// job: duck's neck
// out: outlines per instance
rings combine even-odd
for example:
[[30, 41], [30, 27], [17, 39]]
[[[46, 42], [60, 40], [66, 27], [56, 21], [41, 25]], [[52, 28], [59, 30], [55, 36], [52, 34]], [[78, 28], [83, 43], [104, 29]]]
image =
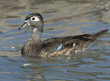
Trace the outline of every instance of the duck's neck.
[[32, 33], [31, 37], [30, 37], [33, 42], [37, 44], [40, 44], [41, 42], [41, 32], [36, 28], [34, 28], [32, 32]]
[[36, 52], [39, 52], [41, 48], [41, 36], [40, 38], [41, 32], [36, 28], [34, 28], [31, 36], [27, 42], [25, 44], [22, 49], [22, 54], [25, 54], [30, 56], [34, 56], [38, 53]]

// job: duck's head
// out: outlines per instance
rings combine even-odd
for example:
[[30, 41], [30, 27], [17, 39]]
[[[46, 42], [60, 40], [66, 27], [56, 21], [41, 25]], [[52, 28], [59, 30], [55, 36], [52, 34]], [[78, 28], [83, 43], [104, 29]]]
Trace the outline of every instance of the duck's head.
[[43, 18], [40, 14], [36, 13], [31, 13], [33, 14], [30, 14], [26, 16], [24, 24], [19, 28], [19, 30], [27, 27], [31, 27], [32, 29], [37, 28], [39, 30], [37, 31], [43, 32], [43, 24], [44, 26], [43, 22]]

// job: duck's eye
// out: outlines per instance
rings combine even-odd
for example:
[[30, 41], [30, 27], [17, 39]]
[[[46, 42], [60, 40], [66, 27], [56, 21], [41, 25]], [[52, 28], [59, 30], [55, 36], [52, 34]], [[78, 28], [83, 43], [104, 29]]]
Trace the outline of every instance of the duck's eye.
[[35, 20], [35, 18], [32, 18], [32, 20]]
[[34, 16], [35, 17], [31, 17], [31, 21], [40, 21], [40, 19], [39, 18]]

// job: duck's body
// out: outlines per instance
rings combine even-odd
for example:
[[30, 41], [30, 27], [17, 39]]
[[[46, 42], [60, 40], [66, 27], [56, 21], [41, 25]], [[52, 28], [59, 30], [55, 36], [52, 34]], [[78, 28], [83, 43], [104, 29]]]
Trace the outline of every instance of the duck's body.
[[[45, 40], [41, 42], [41, 40], [40, 35], [42, 31], [43, 33], [43, 19], [41, 15], [37, 13], [33, 13], [33, 14], [28, 15], [25, 20], [26, 20], [25, 25], [24, 23], [20, 29], [26, 27], [28, 25], [33, 27], [33, 32], [31, 36], [27, 42], [26, 42], [21, 51], [22, 54], [25, 55], [35, 57], [52, 57], [64, 55], [67, 55], [78, 52], [83, 51], [89, 46], [91, 42], [93, 42], [96, 38], [105, 33], [107, 33], [108, 30], [106, 29], [101, 31], [97, 33], [92, 35], [88, 34], [79, 35], [75, 36], [62, 37], [58, 38], [52, 38]], [[30, 22], [29, 20], [30, 18]], [[33, 19], [35, 20], [32, 20]], [[38, 25], [35, 25], [36, 24]]]

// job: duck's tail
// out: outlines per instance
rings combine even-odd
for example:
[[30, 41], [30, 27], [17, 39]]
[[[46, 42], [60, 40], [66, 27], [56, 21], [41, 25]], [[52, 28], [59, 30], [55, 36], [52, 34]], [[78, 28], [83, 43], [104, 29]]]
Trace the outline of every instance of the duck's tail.
[[93, 41], [98, 37], [102, 35], [103, 34], [107, 33], [108, 31], [108, 29], [105, 29], [101, 31], [96, 33], [96, 34], [93, 35]]
[[95, 34], [95, 36], [96, 38], [102, 35], [103, 34], [107, 33], [108, 31], [108, 29], [104, 29], [106, 30], [103, 30]]

